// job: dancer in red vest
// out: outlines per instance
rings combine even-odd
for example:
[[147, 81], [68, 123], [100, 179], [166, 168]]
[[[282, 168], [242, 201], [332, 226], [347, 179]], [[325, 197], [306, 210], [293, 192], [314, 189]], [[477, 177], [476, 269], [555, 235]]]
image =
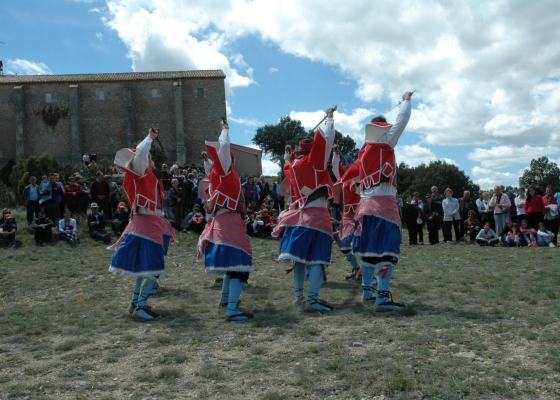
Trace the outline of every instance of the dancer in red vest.
[[[329, 311], [333, 308], [319, 301], [319, 293], [321, 286], [324, 281], [323, 268], [330, 264], [332, 245], [332, 227], [330, 214], [327, 208], [327, 199], [332, 197], [332, 182], [326, 165], [332, 149], [335, 133], [333, 117], [334, 109], [330, 108], [326, 110], [327, 119], [325, 131], [318, 127], [313, 137], [309, 136], [300, 142], [295, 154], [291, 153], [291, 148], [287, 146], [287, 162], [284, 168], [286, 176], [290, 183], [292, 200], [290, 210], [282, 214], [278, 225], [273, 232], [273, 236], [277, 237], [283, 232], [280, 247], [279, 260], [286, 262], [296, 262], [293, 270], [294, 278], [295, 302], [296, 306], [303, 306], [306, 311]], [[309, 287], [307, 301], [303, 295], [304, 278], [309, 271]]]
[[[338, 247], [352, 266], [352, 271], [350, 275], [346, 276], [346, 280], [354, 280], [361, 279], [359, 273], [360, 269], [360, 265], [356, 256], [352, 251], [354, 236], [354, 232], [356, 227], [355, 218], [355, 212], [360, 202], [359, 185], [353, 181], [348, 181], [340, 185], [335, 186], [335, 199], [339, 201], [342, 208], [342, 218], [340, 224], [338, 236]], [[340, 155], [339, 147], [336, 143], [333, 147], [332, 167], [334, 176], [339, 180], [349, 167], [353, 164], [354, 160], [348, 155]]]
[[125, 174], [123, 185], [131, 211], [130, 221], [120, 238], [110, 249], [116, 249], [109, 271], [131, 276], [136, 278], [136, 284], [128, 311], [139, 318], [146, 320], [151, 320], [159, 316], [147, 306], [148, 297], [156, 291], [157, 285], [156, 279], [165, 271], [164, 257], [167, 253], [170, 241], [175, 241], [175, 233], [163, 213], [163, 185], [152, 172], [154, 165], [150, 155], [150, 149], [153, 142], [158, 136], [158, 131], [150, 128], [149, 135], [134, 149], [123, 149], [116, 153], [115, 163]]
[[[396, 196], [396, 164], [394, 149], [410, 118], [411, 110], [410, 100], [412, 93], [407, 91], [403, 96], [403, 101], [394, 125], [388, 124], [383, 116], [376, 117], [366, 127], [365, 143], [359, 153], [357, 161], [348, 169], [341, 179], [342, 182], [359, 179], [361, 200], [357, 211], [356, 230], [354, 235], [353, 252], [362, 257], [362, 276], [363, 298], [365, 302], [375, 304], [376, 311], [390, 311], [402, 309], [406, 304], [394, 302], [389, 288], [390, 280], [400, 252], [401, 232], [401, 224]], [[374, 296], [372, 286], [375, 273], [377, 268], [377, 296]]]
[[[234, 168], [235, 159], [230, 147], [229, 127], [226, 122], [222, 121], [219, 142], [206, 142], [207, 154], [203, 153], [205, 164], [209, 171], [208, 178], [209, 184], [206, 205], [207, 211], [210, 216], [198, 243], [199, 258], [204, 257], [206, 274], [224, 274], [221, 297], [219, 305], [226, 308], [226, 314], [229, 321], [243, 321], [254, 317], [252, 313], [241, 312], [238, 308], [239, 298], [252, 270], [252, 253], [251, 246], [246, 234], [245, 202], [241, 190], [240, 178]], [[212, 159], [211, 167], [208, 154]]]

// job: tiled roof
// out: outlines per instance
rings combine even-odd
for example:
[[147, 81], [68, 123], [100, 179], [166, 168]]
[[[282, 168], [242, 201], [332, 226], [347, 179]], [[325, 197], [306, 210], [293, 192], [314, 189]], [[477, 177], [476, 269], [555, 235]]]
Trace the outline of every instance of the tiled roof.
[[0, 84], [48, 83], [52, 83], [65, 82], [69, 83], [92, 82], [125, 81], [152, 80], [196, 78], [220, 78], [225, 79], [226, 76], [222, 70], [194, 70], [192, 71], [170, 71], [148, 72], [110, 73], [82, 74], [52, 75], [12, 75], [0, 76]]

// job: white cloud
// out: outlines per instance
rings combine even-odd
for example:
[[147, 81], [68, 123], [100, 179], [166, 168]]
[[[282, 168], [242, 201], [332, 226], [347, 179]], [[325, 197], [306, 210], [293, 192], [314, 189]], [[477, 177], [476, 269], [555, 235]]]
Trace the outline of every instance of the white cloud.
[[454, 160], [447, 158], [439, 158], [428, 148], [423, 147], [419, 145], [404, 145], [402, 146], [398, 146], [395, 148], [395, 152], [397, 163], [403, 162], [412, 167], [417, 166], [421, 164], [428, 164], [432, 161], [435, 161], [439, 159], [449, 164], [458, 165]]
[[[546, 1], [526, 2], [510, 0], [488, 0], [483, 8], [471, 2], [452, 2], [403, 0], [399, 2], [380, 0], [374, 6], [361, 0], [347, 0], [343, 7], [324, 10], [324, 2], [287, 0], [194, 0], [187, 3], [181, 0], [108, 0], [107, 25], [116, 31], [128, 47], [134, 71], [185, 69], [223, 69], [228, 76], [226, 83], [229, 89], [254, 83], [251, 70], [231, 50], [231, 42], [247, 35], [254, 35], [277, 46], [287, 53], [332, 65], [358, 84], [355, 95], [365, 102], [380, 100], [395, 102], [405, 90], [419, 89], [413, 98], [415, 110], [408, 128], [420, 133], [427, 144], [450, 145], [496, 143], [500, 145], [520, 146], [530, 141], [536, 144], [560, 143], [560, 45], [559, 2]], [[320, 18], [310, 18], [323, 8]]]
[[269, 160], [262, 159], [262, 174], [266, 176], [272, 176], [277, 175], [280, 173], [280, 169], [279, 165]]
[[259, 121], [255, 119], [251, 119], [240, 117], [242, 118], [235, 118], [230, 116], [228, 119], [239, 124], [244, 125], [251, 127], [260, 127], [264, 125], [264, 123]]
[[5, 74], [30, 75], [48, 75], [53, 74], [51, 70], [46, 64], [42, 63], [38, 63], [31, 61], [19, 59], [7, 59], [4, 68]]
[[271, 73], [279, 72], [279, 69], [271, 67], [272, 68], [269, 68], [268, 72]]
[[100, 32], [99, 32], [95, 34], [96, 38], [100, 40], [103, 40], [103, 34]]
[[474, 183], [478, 184], [482, 189], [488, 189], [492, 188], [497, 185], [501, 185], [508, 186], [508, 185], [515, 186], [519, 185], [519, 175], [513, 173], [507, 172], [501, 172], [493, 170], [489, 168], [483, 168], [478, 166], [474, 166], [472, 170], [472, 174], [475, 178], [473, 179]]
[[543, 156], [560, 155], [560, 147], [548, 146], [536, 146], [525, 145], [521, 146], [496, 146], [489, 149], [477, 148], [467, 155], [468, 159], [472, 161], [480, 164], [484, 167], [491, 168], [503, 168], [512, 166], [518, 164], [529, 164], [532, 159]]

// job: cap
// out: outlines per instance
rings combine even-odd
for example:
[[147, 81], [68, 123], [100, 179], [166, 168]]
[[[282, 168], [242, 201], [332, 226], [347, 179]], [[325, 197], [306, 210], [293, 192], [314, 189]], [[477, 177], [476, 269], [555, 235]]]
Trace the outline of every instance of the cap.
[[120, 202], [118, 205], [119, 208], [126, 208], [125, 204], [124, 202]]
[[94, 202], [92, 203], [91, 204], [91, 208], [99, 208], [98, 204]]
[[12, 215], [8, 213], [9, 214], [5, 214], [4, 217], [5, 220], [10, 219], [12, 219]]

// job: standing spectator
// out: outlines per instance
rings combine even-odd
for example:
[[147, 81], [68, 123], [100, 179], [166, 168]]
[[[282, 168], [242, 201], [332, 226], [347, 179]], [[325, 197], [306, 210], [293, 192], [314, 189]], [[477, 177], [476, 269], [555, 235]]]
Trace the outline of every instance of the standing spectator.
[[540, 222], [539, 225], [537, 233], [537, 245], [539, 246], [543, 246], [556, 247], [552, 240], [555, 236], [554, 233], [551, 232], [547, 230], [544, 222]]
[[85, 152], [82, 157], [83, 164], [87, 167], [89, 166], [90, 162], [90, 157], [88, 153], [86, 152]]
[[268, 197], [271, 193], [270, 188], [270, 186], [264, 175], [260, 175], [260, 182], [259, 180], [258, 185], [260, 189], [260, 204], [258, 205], [262, 204], [263, 200]]
[[55, 226], [52, 220], [46, 217], [45, 211], [42, 208], [39, 213], [39, 217], [35, 219], [31, 225], [34, 230], [35, 234], [34, 233], [36, 244], [40, 246], [45, 246], [46, 244], [51, 242], [52, 234], [52, 228]]
[[537, 181], [535, 180], [531, 180], [530, 183], [529, 187], [533, 187], [535, 189], [535, 193], [541, 196], [543, 196], [544, 195], [542, 191], [538, 186]]
[[465, 238], [465, 223], [471, 210], [477, 213], [478, 211], [477, 207], [476, 202], [470, 195], [470, 191], [464, 191], [463, 197], [458, 200], [459, 208], [459, 213], [461, 217], [460, 234], [460, 238]]
[[483, 225], [488, 221], [491, 225], [492, 229], [494, 229], [494, 219], [493, 215], [494, 211], [494, 207], [490, 207], [490, 195], [486, 192], [482, 192], [482, 200], [479, 204], [479, 209], [478, 209], [480, 220]]
[[464, 231], [465, 233], [464, 240], [468, 243], [476, 240], [476, 237], [481, 228], [481, 224], [477, 216], [477, 212], [471, 209], [468, 213], [468, 217], [464, 224]]
[[452, 197], [453, 191], [449, 188], [447, 188], [444, 193], [446, 197], [442, 202], [442, 207], [444, 215], [443, 219], [444, 229], [444, 241], [447, 243], [453, 243], [451, 230], [453, 225], [456, 240], [458, 243], [460, 236], [459, 230], [460, 222], [459, 205], [457, 200]]
[[112, 213], [117, 211], [119, 201], [118, 200], [118, 187], [116, 183], [112, 181], [112, 179], [111, 175], [106, 175], [105, 174], [104, 179], [107, 183], [110, 191], [109, 198], [108, 212], [107, 217], [108, 217], [113, 214]]
[[174, 170], [179, 170], [178, 172], [180, 172], [180, 170], [178, 161], [175, 161], [170, 169], [170, 173], [173, 175], [174, 175], [176, 171]]
[[55, 177], [54, 173], [50, 173], [47, 181], [42, 181], [40, 189], [40, 206], [44, 208], [47, 217], [53, 221], [59, 221], [59, 207], [60, 199], [63, 193], [62, 189], [60, 187], [55, 181]]
[[511, 202], [508, 195], [503, 193], [501, 186], [494, 186], [494, 195], [490, 201], [489, 205], [494, 208], [494, 217], [496, 228], [496, 232], [498, 236], [500, 236], [505, 226], [505, 221], [509, 218], [509, 214], [511, 207]]
[[245, 197], [245, 204], [250, 204], [252, 200], [255, 200], [258, 204], [259, 195], [256, 183], [254, 181], [253, 175], [249, 175], [247, 180], [246, 182], [242, 184], [242, 187], [243, 193]]
[[544, 203], [541, 195], [537, 194], [534, 186], [529, 186], [528, 193], [525, 204], [525, 211], [527, 216], [527, 220], [530, 227], [536, 230], [538, 229], [539, 223], [544, 221], [544, 215], [546, 211], [544, 207]]
[[90, 190], [87, 184], [83, 181], [83, 177], [78, 174], [74, 176], [74, 181], [81, 189], [80, 213], [84, 216], [87, 214], [87, 210], [90, 199]]
[[423, 227], [424, 223], [422, 211], [423, 211], [423, 202], [419, 198], [419, 192], [414, 192], [412, 195], [412, 204], [416, 207], [417, 211], [416, 220], [416, 226], [415, 228], [418, 241], [418, 244], [424, 245], [423, 238]]
[[164, 192], [164, 202], [163, 206], [164, 214], [168, 217], [172, 217], [171, 201], [169, 195], [169, 190], [172, 187], [171, 182], [172, 178], [172, 174], [168, 172], [168, 168], [167, 164], [162, 164], [160, 175], [159, 173], [160, 179], [163, 184]]
[[557, 198], [553, 194], [553, 190], [551, 186], [547, 186], [545, 191], [545, 195], [543, 199], [545, 211], [544, 219], [546, 230], [552, 232], [554, 236], [551, 241], [556, 244], [558, 232], [558, 222], [559, 218]]
[[104, 215], [99, 212], [99, 205], [95, 202], [91, 204], [91, 214], [87, 215], [87, 219], [89, 230], [90, 238], [102, 240], [105, 243], [109, 243], [111, 240], [105, 229], [106, 223], [106, 219]]
[[71, 218], [71, 214], [70, 210], [66, 209], [64, 213], [64, 218], [60, 220], [59, 225], [59, 239], [67, 241], [71, 245], [76, 243], [79, 240], [77, 232], [77, 224], [75, 219]]
[[0, 226], [0, 240], [1, 238], [0, 244], [11, 247], [15, 249], [17, 246], [16, 236], [17, 230], [17, 226], [13, 220], [11, 214], [4, 214], [4, 222]]
[[90, 163], [94, 163], [97, 164], [97, 155], [95, 151], [90, 151]]
[[476, 238], [476, 242], [481, 246], [489, 246], [494, 247], [492, 246], [496, 245], [499, 241], [497, 234], [491, 229], [489, 221], [484, 225], [484, 229], [480, 230]]
[[109, 204], [110, 190], [109, 185], [104, 179], [104, 175], [100, 170], [96, 174], [96, 180], [91, 184], [90, 191], [91, 200], [99, 206], [100, 204], [103, 214], [106, 216], [110, 215], [109, 212]]
[[418, 213], [418, 209], [413, 203], [412, 195], [408, 195], [405, 202], [403, 206], [403, 213], [404, 215], [409, 237], [409, 245], [418, 245], [417, 238], [417, 226], [416, 221]]
[[517, 210], [517, 217], [518, 224], [522, 224], [521, 223], [526, 217], [525, 204], [526, 200], [525, 189], [524, 187], [520, 187], [518, 190], [518, 195], [514, 200], [515, 205]]
[[181, 227], [183, 219], [183, 207], [185, 196], [183, 189], [179, 187], [179, 183], [177, 179], [172, 179], [171, 182], [172, 186], [169, 190], [169, 195], [173, 214], [173, 218], [176, 224]]
[[242, 184], [246, 182], [248, 180], [245, 178], [245, 174], [243, 173], [241, 173], [240, 178], [240, 183]]
[[67, 181], [67, 183], [64, 188], [63, 201], [64, 205], [69, 209], [71, 213], [75, 213], [79, 212], [81, 208], [82, 194], [82, 187], [74, 182], [74, 178], [70, 177]]
[[194, 204], [194, 200], [192, 194], [193, 189], [197, 184], [194, 173], [189, 173], [185, 170], [183, 170], [184, 174], [186, 178], [184, 182], [183, 188], [185, 195], [185, 200], [183, 206], [183, 215], [187, 215], [192, 209]]
[[129, 221], [129, 214], [126, 210], [125, 202], [120, 202], [118, 205], [117, 211], [112, 215], [112, 219], [111, 223], [113, 232], [119, 237], [123, 232], [127, 226]]
[[428, 232], [430, 245], [439, 244], [439, 234], [438, 232], [442, 223], [441, 216], [443, 213], [440, 207], [436, 206], [432, 199], [431, 195], [428, 193], [425, 197], [426, 202], [423, 204], [423, 208], [424, 220], [426, 221]]
[[60, 176], [58, 173], [54, 173], [55, 181], [57, 188], [58, 195], [52, 196], [55, 201], [55, 207], [57, 207], [58, 213], [55, 220], [53, 221], [55, 224], [56, 229], [58, 228], [58, 224], [60, 217], [60, 216], [64, 214], [64, 203], [63, 199], [64, 195], [64, 185], [60, 180]]
[[434, 184], [431, 189], [431, 196], [433, 201], [436, 206], [441, 206], [444, 199], [444, 196], [438, 193], [438, 189]]
[[285, 207], [284, 201], [285, 202], [284, 196], [281, 193], [281, 175], [278, 175], [275, 182], [272, 187], [271, 196], [275, 203], [279, 205], [280, 206], [278, 206], [281, 211], [283, 211]]
[[40, 189], [39, 185], [37, 185], [35, 176], [31, 176], [29, 179], [29, 184], [24, 188], [22, 196], [23, 203], [26, 207], [27, 213], [27, 222], [29, 226], [33, 222], [34, 216], [37, 218], [39, 213], [40, 207], [39, 203]]

